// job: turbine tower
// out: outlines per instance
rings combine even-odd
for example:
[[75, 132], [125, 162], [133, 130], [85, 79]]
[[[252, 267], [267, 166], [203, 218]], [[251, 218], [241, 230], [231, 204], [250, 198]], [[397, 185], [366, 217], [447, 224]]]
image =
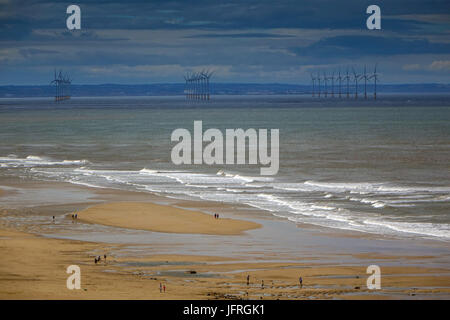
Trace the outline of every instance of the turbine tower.
[[186, 82], [185, 85], [185, 93], [186, 99], [189, 99], [190, 82], [190, 76], [188, 71], [184, 77]]
[[318, 82], [318, 96], [320, 99], [321, 93], [321, 82], [320, 73], [318, 73], [317, 76], [317, 78], [316, 78]]
[[202, 80], [203, 84], [203, 100], [210, 100], [210, 85], [209, 81], [213, 73], [208, 70], [203, 70], [201, 73]]
[[347, 66], [346, 74], [347, 75], [343, 78], [346, 79], [347, 87], [346, 97], [348, 100], [350, 96], [350, 92], [349, 90], [350, 86], [349, 85], [350, 81], [350, 77], [348, 68]]
[[199, 80], [200, 78], [198, 73], [196, 73], [195, 76], [195, 99], [198, 100], [200, 96], [200, 84]]
[[54, 84], [55, 86], [55, 101], [57, 101], [58, 93], [58, 82], [56, 74], [56, 69], [54, 69], [54, 80], [51, 81], [50, 84]]
[[315, 80], [316, 80], [311, 72], [310, 77], [311, 75], [312, 89], [312, 97], [316, 96], [315, 95]]
[[214, 72], [213, 71], [205, 70], [207, 71], [202, 71], [201, 75], [202, 75], [203, 82], [204, 86], [204, 95], [203, 99], [206, 100], [210, 100], [210, 79]]
[[355, 88], [355, 99], [359, 98], [358, 97], [358, 81], [361, 76], [362, 75], [360, 75], [356, 73], [354, 68], [352, 66], [354, 76]]
[[341, 100], [341, 86], [342, 82], [341, 71], [339, 68], [338, 76], [337, 78], [339, 81], [339, 97]]
[[374, 78], [374, 98], [376, 101], [377, 93], [376, 94], [377, 87], [377, 82], [378, 78], [377, 69], [377, 62], [375, 65], [374, 72], [372, 76], [370, 76], [370, 79]]
[[188, 97], [188, 74], [186, 74], [183, 76], [185, 80], [184, 92], [186, 100]]
[[364, 98], [367, 99], [367, 80], [369, 79], [366, 72], [366, 65], [364, 65], [364, 74], [362, 75], [362, 79], [364, 79]]
[[334, 81], [335, 79], [334, 74], [334, 70], [330, 78], [329, 76], [329, 79], [331, 79], [331, 95], [333, 99], [334, 97]]
[[327, 98], [328, 93], [327, 89], [328, 91], [327, 85], [328, 79], [325, 72], [324, 71], [324, 76], [323, 78], [325, 86], [325, 98]]
[[208, 70], [207, 75], [207, 100], [210, 100], [210, 79], [214, 73], [214, 71], [209, 72]]

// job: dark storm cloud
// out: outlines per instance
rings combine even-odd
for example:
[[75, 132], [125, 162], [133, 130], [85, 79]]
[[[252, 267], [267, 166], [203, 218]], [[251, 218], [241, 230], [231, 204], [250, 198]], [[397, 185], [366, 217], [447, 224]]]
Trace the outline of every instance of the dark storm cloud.
[[[124, 82], [180, 81], [180, 75], [186, 70], [207, 67], [219, 70], [214, 77], [226, 81], [295, 81], [309, 81], [309, 70], [346, 63], [363, 63], [375, 54], [392, 62], [390, 70], [383, 71], [386, 78], [411, 80], [408, 73], [413, 69], [419, 74], [437, 74], [435, 66], [447, 66], [450, 52], [448, 36], [450, 28], [450, 6], [448, 0], [389, 0], [345, 0], [341, 1], [329, 0], [302, 1], [298, 0], [235, 0], [227, 1], [205, 0], [188, 1], [174, 0], [134, 0], [126, 1], [112, 0], [77, 0], [72, 2], [41, 0], [0, 0], [0, 84], [22, 81], [28, 83], [40, 83], [47, 80], [49, 70], [55, 66], [74, 71], [79, 81], [114, 82], [116, 78]], [[375, 3], [381, 7], [382, 31], [366, 30], [366, 7]], [[66, 7], [72, 3], [81, 6], [81, 30], [69, 32], [66, 28]], [[437, 81], [449, 81], [443, 71]]]
[[32, 30], [32, 26], [28, 21], [21, 19], [13, 19], [9, 18], [3, 19], [0, 18], [0, 41], [9, 40], [13, 40], [18, 41], [26, 38], [31, 35]]
[[[80, 2], [84, 10], [87, 23], [94, 28], [113, 28], [136, 29], [158, 28], [179, 29], [196, 27], [200, 29], [222, 29], [226, 30], [252, 28], [266, 29], [277, 28], [309, 28], [328, 29], [361, 28], [364, 24], [366, 16], [365, 9], [374, 2], [357, 0], [343, 1], [328, 0], [314, 1], [303, 1], [293, 0], [289, 1], [257, 0], [246, 1], [238, 0], [224, 2], [220, 1], [202, 0], [198, 1], [120, 1]], [[450, 12], [448, 0], [436, 0], [431, 4], [426, 1], [414, 0], [410, 1], [402, 0], [376, 2], [383, 8], [382, 15], [394, 15], [401, 14], [405, 15]], [[385, 23], [396, 28], [417, 28], [421, 24], [416, 21], [398, 21], [392, 19]]]
[[268, 33], [234, 33], [228, 34], [214, 33], [210, 33], [208, 34], [204, 34], [187, 36], [184, 38], [291, 38], [295, 36], [289, 35], [278, 34]]
[[433, 43], [426, 39], [412, 40], [408, 40], [397, 37], [365, 36], [337, 36], [335, 37], [325, 38], [307, 47], [297, 48], [293, 48], [292, 51], [299, 55], [303, 55], [321, 57], [327, 57], [331, 56], [335, 58], [342, 57], [350, 58], [371, 55], [389, 55], [412, 54], [450, 54], [450, 43]]
[[[75, 2], [82, 8], [83, 25], [90, 28], [133, 29], [179, 29], [196, 27], [202, 29], [276, 28], [359, 28], [365, 20], [365, 9], [374, 1], [354, 0], [337, 2], [333, 0], [309, 1], [279, 1], [255, 0], [247, 1], [237, 0], [224, 2], [207, 0], [189, 1], [92, 1], [80, 0]], [[36, 21], [38, 28], [53, 28], [64, 27], [66, 3], [62, 2], [10, 0], [4, 4], [0, 4], [0, 9], [10, 16], [23, 17]], [[410, 1], [402, 0], [395, 1], [376, 1], [381, 6], [383, 15], [402, 15], [448, 13], [450, 9], [448, 0], [438, 0], [431, 2], [415, 0]], [[418, 22], [412, 21], [397, 22], [397, 27], [410, 27]]]

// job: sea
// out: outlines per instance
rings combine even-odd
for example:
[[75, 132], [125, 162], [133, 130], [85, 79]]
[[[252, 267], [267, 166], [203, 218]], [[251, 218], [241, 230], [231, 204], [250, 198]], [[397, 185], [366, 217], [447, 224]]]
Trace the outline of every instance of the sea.
[[[391, 94], [369, 99], [350, 100], [335, 98], [322, 99], [301, 95], [265, 96], [213, 96], [210, 101], [186, 101], [183, 96], [159, 97], [77, 97], [56, 104], [51, 98], [32, 98], [0, 99], [0, 181], [14, 178], [48, 182], [55, 181], [96, 188], [108, 188], [146, 192], [176, 199], [219, 201], [259, 212], [263, 211], [290, 222], [382, 235], [450, 241], [450, 94]], [[171, 159], [171, 152], [176, 143], [170, 140], [174, 129], [183, 128], [193, 132], [194, 121], [202, 120], [203, 130], [215, 128], [224, 133], [226, 129], [279, 129], [279, 172], [272, 176], [260, 176], [260, 165], [174, 165]]]

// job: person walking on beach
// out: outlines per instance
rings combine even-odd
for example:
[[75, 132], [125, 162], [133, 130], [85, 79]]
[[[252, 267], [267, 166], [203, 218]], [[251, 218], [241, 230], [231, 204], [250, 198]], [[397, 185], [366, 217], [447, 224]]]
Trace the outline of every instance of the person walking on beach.
[[161, 281], [159, 287], [160, 293], [162, 293], [162, 285]]
[[249, 285], [250, 275], [247, 275], [247, 287]]
[[163, 290], [164, 294], [166, 291], [166, 287], [167, 286], [163, 285]]
[[300, 288], [302, 288], [302, 281], [303, 283], [302, 278], [300, 275], [299, 280]]
[[264, 280], [262, 280], [261, 287], [263, 290], [264, 288]]

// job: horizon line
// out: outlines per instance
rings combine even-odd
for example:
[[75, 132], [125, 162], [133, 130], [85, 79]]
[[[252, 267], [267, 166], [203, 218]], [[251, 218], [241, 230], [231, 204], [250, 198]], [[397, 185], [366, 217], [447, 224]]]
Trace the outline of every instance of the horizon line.
[[[271, 82], [223, 82], [222, 82], [214, 82], [210, 84], [241, 85], [278, 85], [301, 86], [311, 86], [311, 83], [306, 84], [302, 83]], [[73, 83], [70, 85], [87, 85], [91, 86], [112, 85], [122, 85], [127, 86], [134, 85], [138, 86], [139, 85], [185, 85], [185, 82], [154, 82], [150, 83], [100, 83], [94, 84], [84, 83]], [[442, 82], [435, 82], [413, 83], [378, 83], [376, 84], [381, 86], [386, 85], [450, 85], [450, 82], [446, 83]], [[53, 86], [53, 84], [0, 84], [0, 87], [11, 86]], [[371, 84], [370, 82], [367, 84]]]

